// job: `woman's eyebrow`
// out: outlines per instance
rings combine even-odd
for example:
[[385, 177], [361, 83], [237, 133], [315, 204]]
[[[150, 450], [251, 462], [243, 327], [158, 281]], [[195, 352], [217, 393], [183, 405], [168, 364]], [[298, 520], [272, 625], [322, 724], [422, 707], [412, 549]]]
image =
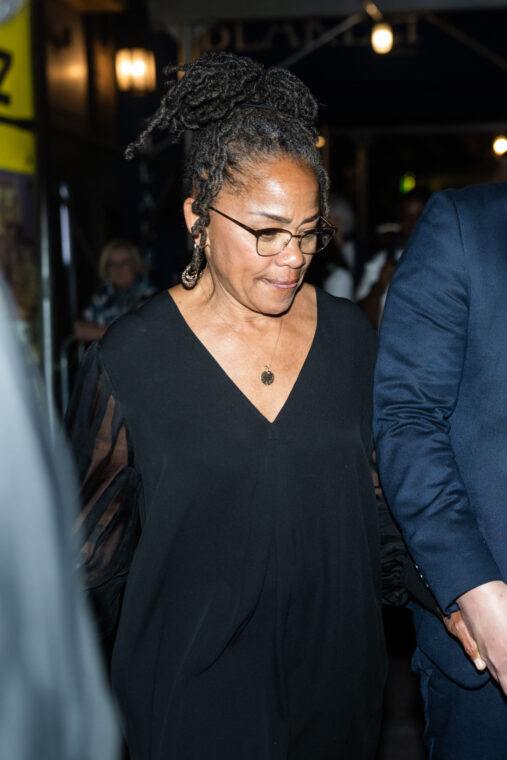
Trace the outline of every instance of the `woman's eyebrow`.
[[[290, 224], [291, 220], [287, 218], [273, 214], [265, 212], [251, 212], [251, 215], [263, 217], [281, 223], [286, 224]], [[302, 221], [301, 224], [305, 224], [310, 222], [315, 221], [320, 218], [320, 212], [317, 212], [316, 214]]]

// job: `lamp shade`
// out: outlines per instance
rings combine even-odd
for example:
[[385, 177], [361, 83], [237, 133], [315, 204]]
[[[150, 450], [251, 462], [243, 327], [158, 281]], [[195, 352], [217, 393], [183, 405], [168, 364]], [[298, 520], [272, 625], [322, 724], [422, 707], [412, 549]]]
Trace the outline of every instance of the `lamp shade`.
[[154, 52], [143, 48], [124, 48], [117, 51], [115, 60], [116, 78], [118, 89], [124, 91], [132, 91], [141, 94], [155, 89], [156, 85], [156, 74]]

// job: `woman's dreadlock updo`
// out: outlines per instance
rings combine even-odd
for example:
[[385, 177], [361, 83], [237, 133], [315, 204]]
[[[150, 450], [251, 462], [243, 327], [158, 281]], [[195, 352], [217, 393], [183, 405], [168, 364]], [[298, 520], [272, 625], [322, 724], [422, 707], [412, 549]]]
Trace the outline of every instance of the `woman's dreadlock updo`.
[[[224, 184], [241, 184], [241, 176], [247, 168], [270, 156], [286, 155], [304, 162], [314, 170], [319, 184], [321, 212], [327, 215], [328, 178], [316, 146], [317, 132], [315, 124], [318, 110], [317, 103], [306, 86], [288, 70], [273, 67], [268, 69], [249, 58], [227, 53], [213, 53], [204, 55], [191, 64], [167, 67], [163, 73], [172, 77], [158, 109], [140, 136], [127, 148], [126, 157], [131, 158], [146, 149], [149, 137], [155, 129], [164, 130], [170, 142], [179, 142], [186, 129], [194, 132], [185, 170], [185, 191], [194, 198], [193, 211], [199, 216], [190, 231], [197, 243], [190, 264], [190, 270], [195, 276], [202, 268], [209, 221], [209, 206]], [[179, 71], [185, 75], [178, 79]]]

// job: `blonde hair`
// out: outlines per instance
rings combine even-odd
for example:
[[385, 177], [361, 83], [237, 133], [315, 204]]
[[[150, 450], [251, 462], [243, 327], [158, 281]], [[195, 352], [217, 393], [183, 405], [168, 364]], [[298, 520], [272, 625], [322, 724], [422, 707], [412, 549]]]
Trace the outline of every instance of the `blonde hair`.
[[104, 280], [108, 279], [107, 272], [107, 267], [110, 254], [114, 251], [120, 249], [126, 250], [137, 275], [141, 274], [144, 270], [144, 265], [138, 247], [131, 241], [127, 239], [116, 238], [107, 242], [102, 249], [99, 260], [98, 267], [99, 276]]

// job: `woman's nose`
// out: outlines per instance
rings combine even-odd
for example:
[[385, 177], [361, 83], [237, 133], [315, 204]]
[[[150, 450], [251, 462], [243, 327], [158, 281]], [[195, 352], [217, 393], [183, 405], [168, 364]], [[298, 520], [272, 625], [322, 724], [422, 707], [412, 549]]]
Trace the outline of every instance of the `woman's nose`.
[[277, 261], [281, 266], [285, 265], [295, 269], [300, 268], [305, 264], [305, 257], [299, 246], [299, 239], [293, 236], [290, 241], [277, 257]]

